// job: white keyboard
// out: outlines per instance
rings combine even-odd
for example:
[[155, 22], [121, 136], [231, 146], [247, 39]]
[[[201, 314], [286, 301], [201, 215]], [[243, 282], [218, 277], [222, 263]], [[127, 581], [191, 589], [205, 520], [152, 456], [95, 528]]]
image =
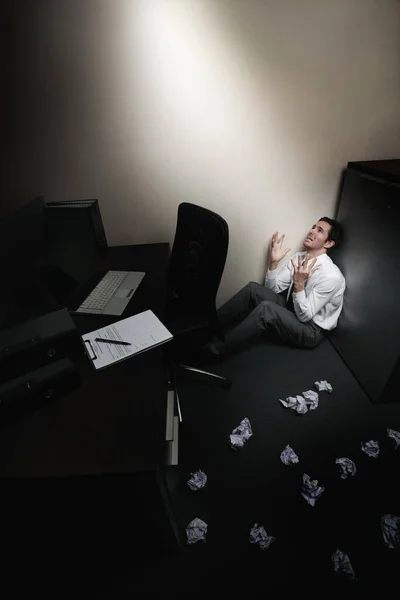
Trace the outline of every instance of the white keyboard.
[[79, 308], [85, 310], [89, 309], [96, 310], [103, 310], [114, 295], [116, 291], [129, 273], [126, 271], [109, 271], [87, 297]]

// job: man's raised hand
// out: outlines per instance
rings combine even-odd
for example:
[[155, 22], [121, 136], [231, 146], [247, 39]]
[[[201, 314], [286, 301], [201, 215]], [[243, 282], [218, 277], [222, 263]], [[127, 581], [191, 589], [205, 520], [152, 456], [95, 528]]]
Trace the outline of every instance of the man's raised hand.
[[315, 267], [316, 261], [317, 263], [317, 258], [314, 258], [310, 264], [310, 258], [306, 258], [302, 264], [300, 254], [298, 257], [298, 262], [297, 267], [294, 261], [294, 259], [290, 259], [294, 269], [293, 274], [293, 282], [295, 291], [300, 291], [304, 290], [305, 283], [313, 274], [319, 267]]
[[283, 249], [283, 242], [285, 237], [284, 233], [279, 239], [279, 233], [275, 232], [272, 237], [271, 248], [270, 261], [273, 263], [278, 263], [291, 249], [289, 248]]

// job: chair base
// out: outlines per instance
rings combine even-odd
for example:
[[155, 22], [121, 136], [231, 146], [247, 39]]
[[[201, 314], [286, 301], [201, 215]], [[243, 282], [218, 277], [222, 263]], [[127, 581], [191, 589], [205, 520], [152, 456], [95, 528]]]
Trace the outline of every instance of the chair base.
[[213, 373], [180, 363], [174, 361], [174, 362], [170, 364], [170, 379], [169, 383], [171, 387], [175, 394], [176, 407], [177, 407], [179, 422], [182, 423], [183, 419], [181, 409], [175, 373], [177, 367], [187, 371], [197, 373], [216, 380], [220, 382], [220, 387], [224, 390], [229, 390], [233, 382], [230, 379], [217, 375]]
[[217, 379], [220, 383], [221, 389], [227, 390], [231, 387], [232, 381], [222, 376], [206, 371], [190, 366], [179, 363], [178, 362], [176, 366], [184, 370], [201, 374], [211, 378]]

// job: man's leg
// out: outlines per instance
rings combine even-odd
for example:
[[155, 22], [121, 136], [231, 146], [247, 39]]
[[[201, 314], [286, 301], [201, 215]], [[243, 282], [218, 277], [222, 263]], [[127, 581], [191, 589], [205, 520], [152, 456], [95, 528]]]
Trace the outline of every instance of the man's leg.
[[264, 301], [269, 301], [285, 307], [285, 301], [283, 297], [264, 286], [254, 282], [250, 282], [220, 308], [217, 312], [219, 322], [223, 330], [225, 330], [241, 322], [260, 304]]
[[311, 348], [319, 344], [323, 338], [322, 330], [312, 322], [307, 323], [303, 323], [299, 321], [294, 313], [283, 306], [267, 300], [262, 302], [255, 307], [241, 323], [225, 334], [225, 342], [215, 342], [214, 345], [216, 349], [222, 356], [233, 352], [244, 343], [256, 337], [269, 327], [273, 327], [276, 331], [281, 339], [287, 343], [298, 347]]

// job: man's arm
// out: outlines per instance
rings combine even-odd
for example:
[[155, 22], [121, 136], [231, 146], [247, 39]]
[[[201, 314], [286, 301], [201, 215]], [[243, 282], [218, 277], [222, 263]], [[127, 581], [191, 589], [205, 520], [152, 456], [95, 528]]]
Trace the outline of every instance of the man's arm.
[[277, 231], [273, 236], [271, 244], [269, 268], [266, 275], [265, 282], [265, 286], [277, 293], [281, 292], [289, 287], [291, 280], [291, 271], [289, 266], [287, 265], [279, 271], [277, 268], [280, 261], [290, 250], [289, 248], [284, 250], [283, 247], [283, 242], [285, 237], [284, 233], [280, 239]]
[[270, 262], [269, 268], [267, 272], [265, 282], [265, 286], [272, 290], [276, 293], [280, 293], [289, 287], [291, 283], [292, 277], [292, 272], [290, 260], [283, 268], [279, 270]]
[[330, 301], [341, 291], [342, 285], [342, 281], [338, 278], [326, 278], [317, 283], [307, 297], [304, 290], [304, 285], [294, 286], [293, 297], [293, 303], [296, 316], [302, 322], [308, 322]]

